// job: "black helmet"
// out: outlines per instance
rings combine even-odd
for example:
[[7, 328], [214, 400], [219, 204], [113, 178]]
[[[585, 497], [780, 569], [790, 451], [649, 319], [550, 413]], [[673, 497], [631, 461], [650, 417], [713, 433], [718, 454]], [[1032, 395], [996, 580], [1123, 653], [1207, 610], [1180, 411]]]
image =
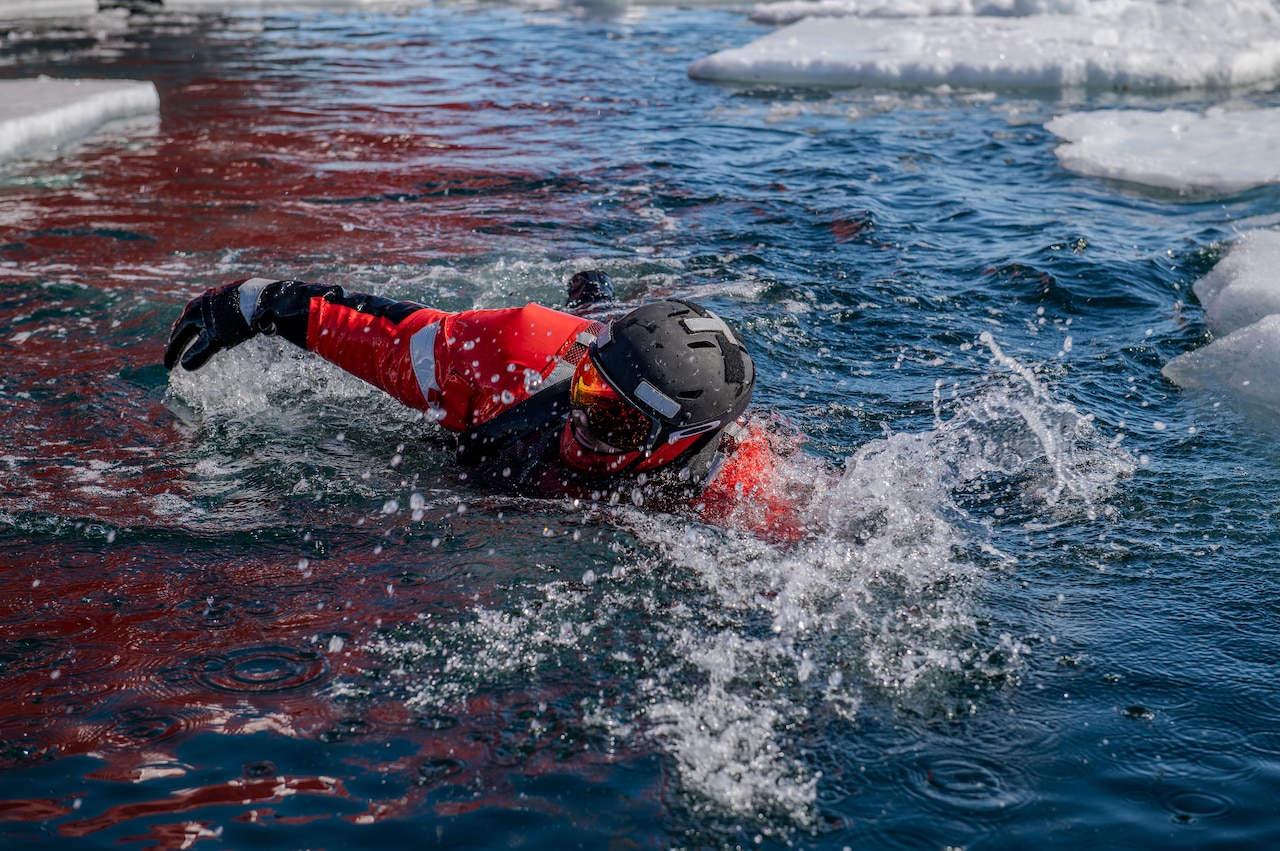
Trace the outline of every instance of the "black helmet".
[[590, 347], [590, 357], [606, 379], [623, 397], [661, 424], [650, 445], [664, 439], [670, 442], [725, 428], [745, 411], [751, 396], [755, 378], [754, 365], [746, 349], [723, 320], [702, 306], [680, 300], [667, 300], [645, 305], [612, 322]]

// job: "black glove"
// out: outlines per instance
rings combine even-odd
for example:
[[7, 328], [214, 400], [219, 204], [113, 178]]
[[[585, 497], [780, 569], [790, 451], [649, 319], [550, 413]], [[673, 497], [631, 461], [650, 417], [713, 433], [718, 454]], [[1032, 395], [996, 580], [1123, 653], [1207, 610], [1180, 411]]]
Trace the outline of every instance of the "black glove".
[[179, 361], [184, 369], [196, 370], [206, 363], [212, 355], [219, 351], [231, 348], [252, 338], [257, 332], [244, 317], [240, 304], [240, 281], [210, 290], [188, 303], [173, 327], [167, 345], [164, 358], [165, 368], [172, 369]]
[[415, 303], [393, 301], [384, 297], [346, 292], [341, 286], [316, 284], [293, 280], [277, 280], [254, 278], [209, 290], [189, 303], [173, 327], [166, 349], [164, 361], [166, 368], [171, 369], [179, 362], [187, 370], [197, 370], [217, 352], [240, 344], [259, 334], [277, 335], [306, 350], [310, 303], [316, 298], [345, 306], [357, 312], [385, 318], [396, 324], [422, 307]]
[[612, 302], [615, 298], [611, 279], [604, 271], [594, 270], [577, 272], [570, 280], [568, 284], [568, 308], [572, 310], [594, 304], [606, 302]]

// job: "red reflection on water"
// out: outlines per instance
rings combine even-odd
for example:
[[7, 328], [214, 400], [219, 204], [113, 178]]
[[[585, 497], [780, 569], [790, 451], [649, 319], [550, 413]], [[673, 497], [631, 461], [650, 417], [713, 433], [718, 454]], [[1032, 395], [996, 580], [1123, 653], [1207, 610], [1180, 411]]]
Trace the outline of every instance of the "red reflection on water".
[[44, 821], [66, 815], [73, 812], [73, 807], [61, 804], [53, 800], [45, 799], [28, 799], [22, 800], [0, 801], [0, 821]]
[[[0, 192], [0, 259], [10, 280], [40, 273], [83, 280], [103, 277], [127, 286], [131, 276], [142, 274], [172, 293], [182, 290], [183, 280], [164, 287], [163, 270], [183, 268], [182, 258], [217, 262], [227, 251], [292, 270], [319, 261], [358, 259], [369, 264], [427, 260], [493, 251], [501, 245], [499, 232], [518, 233], [531, 217], [540, 221], [569, 185], [558, 181], [553, 189], [535, 172], [522, 173], [502, 151], [510, 142], [491, 134], [467, 147], [432, 132], [437, 125], [455, 136], [460, 112], [448, 103], [416, 107], [414, 112], [350, 103], [329, 110], [281, 107], [281, 98], [306, 99], [293, 84], [206, 79], [162, 85], [161, 127], [135, 151], [97, 143], [80, 152], [67, 166], [81, 176], [72, 182], [6, 188]], [[467, 169], [466, 162], [479, 152], [487, 167]]]
[[280, 777], [258, 779], [235, 780], [182, 791], [174, 794], [165, 800], [120, 805], [112, 807], [97, 817], [64, 823], [58, 830], [64, 836], [80, 837], [135, 818], [183, 813], [209, 806], [246, 805], [279, 801], [288, 796], [301, 794], [346, 796], [346, 792], [338, 780], [327, 777]]
[[[244, 809], [238, 818], [281, 824], [297, 823], [295, 817], [272, 815], [259, 806], [296, 792], [352, 799], [339, 778], [249, 777], [176, 792], [193, 768], [181, 756], [183, 745], [205, 735], [242, 736], [265, 734], [320, 743], [363, 742], [348, 770], [400, 778], [401, 793], [384, 800], [365, 800], [362, 813], [341, 817], [357, 824], [410, 815], [430, 806], [444, 816], [492, 806], [559, 812], [559, 805], [518, 792], [518, 778], [567, 773], [584, 782], [602, 782], [629, 750], [601, 751], [571, 735], [580, 720], [535, 708], [555, 703], [565, 685], [475, 694], [458, 702], [448, 716], [424, 716], [395, 697], [351, 702], [334, 698], [339, 683], [368, 683], [364, 672], [386, 666], [363, 648], [377, 628], [416, 623], [423, 607], [464, 612], [475, 605], [475, 591], [452, 585], [393, 586], [404, 566], [375, 556], [372, 541], [346, 557], [311, 563], [316, 575], [302, 580], [295, 563], [277, 551], [254, 557], [226, 554], [219, 560], [170, 548], [122, 545], [82, 561], [72, 540], [52, 547], [44, 540], [38, 556], [9, 544], [10, 567], [0, 578], [0, 757], [10, 770], [76, 755], [94, 756], [100, 763], [84, 780], [136, 784], [155, 796], [66, 823], [73, 810], [65, 798], [0, 800], [0, 821], [55, 821], [63, 834], [77, 837], [136, 819], [236, 804]], [[193, 837], [186, 821], [152, 827], [156, 847], [175, 848]], [[224, 753], [223, 771], [254, 773], [253, 751]], [[468, 790], [465, 799], [429, 803], [433, 793], [449, 785]], [[411, 752], [386, 760], [383, 742], [411, 742]], [[85, 796], [82, 809], [91, 813], [94, 797], [76, 784], [67, 793]], [[535, 736], [526, 717], [536, 713], [545, 728]]]
[[[561, 740], [574, 719], [551, 719], [540, 737], [516, 736], [527, 708], [571, 692], [561, 685], [462, 699], [436, 730], [396, 698], [354, 707], [335, 698], [335, 688], [382, 664], [362, 648], [378, 628], [413, 623], [425, 608], [469, 612], [477, 592], [430, 584], [415, 595], [386, 593], [394, 571], [367, 540], [356, 554], [326, 560], [306, 579], [296, 570], [299, 548], [266, 540], [257, 547], [239, 530], [201, 528], [171, 506], [189, 495], [189, 472], [173, 462], [173, 449], [184, 439], [164, 401], [158, 365], [170, 321], [191, 294], [250, 271], [304, 277], [313, 269], [431, 261], [500, 251], [505, 244], [529, 251], [530, 222], [572, 222], [582, 186], [522, 166], [521, 141], [486, 123], [484, 105], [446, 100], [393, 107], [350, 100], [330, 108], [306, 82], [222, 77], [216, 67], [197, 79], [163, 78], [176, 70], [142, 65], [137, 76], [156, 76], [163, 103], [158, 128], [130, 144], [108, 133], [55, 163], [24, 166], [32, 179], [0, 187], [0, 476], [0, 768], [14, 776], [52, 760], [92, 755], [99, 767], [67, 783], [64, 794], [0, 801], [0, 821], [56, 822], [65, 836], [84, 836], [136, 819], [164, 819], [214, 806], [240, 806], [239, 820], [296, 825], [311, 819], [265, 807], [297, 794], [350, 799], [340, 779], [286, 773], [173, 790], [191, 771], [178, 752], [198, 737], [268, 735], [315, 742], [368, 741], [362, 768], [407, 778], [408, 791], [387, 801], [366, 801], [355, 823], [401, 816], [426, 806], [432, 793], [453, 784], [485, 794], [437, 807], [454, 812], [487, 805], [555, 809], [514, 792], [518, 777], [562, 772], [592, 782], [628, 755]], [[212, 821], [181, 819], [125, 839], [181, 849], [211, 835]], [[85, 781], [136, 784], [152, 797], [64, 822], [95, 805], [91, 792], [76, 806]], [[379, 748], [392, 738], [411, 742], [411, 754], [384, 763]], [[237, 775], [253, 755], [231, 752], [218, 768]], [[429, 578], [437, 563], [424, 554], [409, 564]], [[329, 522], [308, 512], [298, 525]]]

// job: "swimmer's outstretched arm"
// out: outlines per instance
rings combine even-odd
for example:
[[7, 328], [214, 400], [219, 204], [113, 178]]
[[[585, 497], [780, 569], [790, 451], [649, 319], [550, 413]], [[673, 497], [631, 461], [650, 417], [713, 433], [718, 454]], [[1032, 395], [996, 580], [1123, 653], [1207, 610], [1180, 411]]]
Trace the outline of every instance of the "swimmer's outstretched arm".
[[210, 290], [190, 302], [174, 325], [165, 353], [166, 368], [198, 369], [217, 352], [234, 347], [259, 334], [278, 335], [387, 392], [403, 404], [425, 412], [444, 429], [460, 433], [530, 395], [580, 343], [579, 334], [592, 328], [592, 320], [537, 305], [450, 313], [411, 302], [401, 302], [373, 295], [346, 292], [343, 288], [291, 280], [253, 279]]
[[[260, 334], [281, 336], [297, 346], [317, 353], [346, 370], [384, 390], [408, 406], [424, 410], [429, 409], [426, 390], [415, 371], [414, 352], [422, 347], [414, 342], [415, 334], [450, 314], [412, 302], [400, 302], [370, 294], [349, 293], [343, 287], [296, 281], [256, 278], [212, 289], [189, 302], [173, 327], [163, 359], [167, 368], [199, 369], [217, 352], [232, 348]], [[419, 360], [433, 358], [433, 352], [418, 351]], [[436, 378], [432, 367], [426, 384], [433, 384]]]

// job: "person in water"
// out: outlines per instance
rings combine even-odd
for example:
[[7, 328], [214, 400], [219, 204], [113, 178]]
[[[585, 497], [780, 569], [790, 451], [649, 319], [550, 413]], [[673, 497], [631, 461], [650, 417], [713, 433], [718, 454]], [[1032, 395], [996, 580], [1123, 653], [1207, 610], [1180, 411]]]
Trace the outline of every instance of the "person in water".
[[[167, 368], [199, 369], [215, 354], [261, 334], [278, 335], [374, 385], [458, 435], [457, 456], [470, 481], [524, 496], [575, 496], [632, 500], [662, 506], [699, 497], [747, 436], [742, 423], [755, 383], [755, 364], [738, 336], [720, 317], [691, 301], [668, 299], [646, 304], [607, 322], [531, 303], [521, 307], [451, 312], [314, 283], [256, 278], [211, 289], [191, 301], [175, 323], [163, 358]], [[590, 308], [613, 300], [609, 276], [592, 270], [575, 275], [569, 285], [569, 309]], [[737, 474], [720, 483], [720, 500], [744, 492]]]

